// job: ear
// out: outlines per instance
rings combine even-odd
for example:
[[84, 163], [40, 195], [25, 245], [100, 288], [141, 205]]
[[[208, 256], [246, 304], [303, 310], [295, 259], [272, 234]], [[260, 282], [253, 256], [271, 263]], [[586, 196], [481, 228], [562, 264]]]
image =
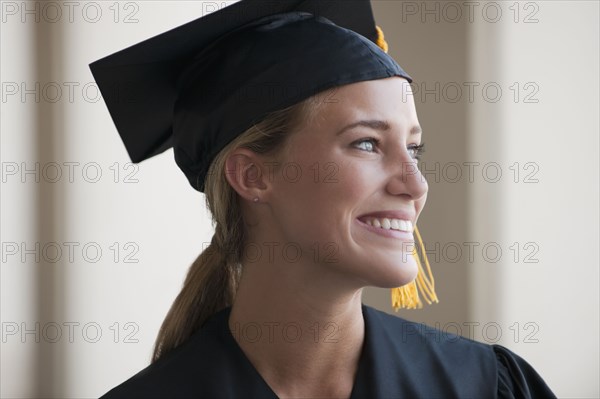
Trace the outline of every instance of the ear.
[[264, 194], [269, 187], [268, 172], [265, 167], [265, 162], [263, 158], [251, 150], [244, 148], [236, 148], [227, 158], [225, 164], [225, 175], [227, 180], [234, 190], [243, 198], [251, 202], [255, 198], [265, 198]]

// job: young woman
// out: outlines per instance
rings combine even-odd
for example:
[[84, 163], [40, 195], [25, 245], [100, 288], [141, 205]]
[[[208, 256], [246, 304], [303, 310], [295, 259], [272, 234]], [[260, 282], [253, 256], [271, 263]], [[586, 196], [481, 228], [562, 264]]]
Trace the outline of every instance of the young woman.
[[[173, 146], [176, 160], [194, 188], [205, 193], [216, 231], [211, 243], [190, 268], [182, 290], [161, 327], [151, 365], [106, 394], [102, 398], [161, 397], [253, 398], [554, 397], [544, 381], [526, 361], [502, 346], [483, 344], [401, 319], [362, 304], [361, 296], [364, 286], [395, 288], [397, 306], [419, 305], [414, 283], [417, 278], [427, 300], [437, 300], [414, 249], [415, 226], [427, 198], [428, 185], [417, 167], [423, 139], [407, 75], [386, 52], [381, 32], [374, 26], [369, 1], [347, 3], [336, 9], [327, 2], [281, 2], [267, 7], [255, 1], [243, 1], [91, 65], [92, 69], [130, 154], [136, 163]], [[127, 81], [139, 97], [137, 102], [115, 102], [107, 86]], [[197, 36], [191, 49], [177, 40]], [[151, 81], [152, 90], [139, 89]]]

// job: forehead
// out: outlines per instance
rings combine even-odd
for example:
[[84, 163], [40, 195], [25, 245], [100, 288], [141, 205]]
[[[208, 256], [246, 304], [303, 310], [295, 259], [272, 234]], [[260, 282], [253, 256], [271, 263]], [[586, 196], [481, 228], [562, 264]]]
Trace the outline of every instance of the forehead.
[[320, 124], [338, 124], [351, 122], [361, 118], [386, 120], [391, 124], [418, 124], [417, 116], [411, 88], [407, 80], [399, 77], [391, 77], [389, 78], [359, 82], [337, 87], [319, 94], [316, 98], [316, 107], [313, 113], [313, 122]]

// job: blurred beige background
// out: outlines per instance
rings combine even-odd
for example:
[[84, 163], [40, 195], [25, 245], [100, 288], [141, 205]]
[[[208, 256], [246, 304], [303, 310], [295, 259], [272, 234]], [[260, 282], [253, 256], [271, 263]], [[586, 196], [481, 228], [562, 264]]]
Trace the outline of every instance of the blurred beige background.
[[[415, 98], [427, 148], [422, 166], [430, 187], [427, 204], [419, 220], [441, 303], [396, 314], [481, 341], [506, 345], [533, 365], [559, 397], [599, 397], [599, 346], [599, 5], [598, 1], [424, 2], [374, 0], [375, 16], [390, 46], [390, 52], [415, 80]], [[1, 48], [1, 246], [1, 396], [8, 398], [51, 397], [97, 397], [147, 365], [157, 330], [181, 285], [185, 271], [213, 234], [202, 195], [193, 190], [175, 164], [171, 150], [139, 165], [131, 165], [87, 66], [90, 62], [233, 2], [170, 1], [74, 2], [2, 1]], [[388, 290], [366, 288], [363, 302], [393, 314]]]

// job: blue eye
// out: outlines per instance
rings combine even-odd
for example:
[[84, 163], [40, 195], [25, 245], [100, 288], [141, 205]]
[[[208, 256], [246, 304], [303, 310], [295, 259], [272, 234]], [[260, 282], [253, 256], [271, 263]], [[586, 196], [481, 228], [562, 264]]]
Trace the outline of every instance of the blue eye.
[[[374, 150], [377, 145], [378, 147], [380, 142], [378, 139], [374, 138], [364, 138], [353, 143], [353, 145], [357, 146], [358, 148], [357, 144], [368, 143], [372, 144], [370, 145], [372, 146], [367, 146], [367, 148], [372, 148], [370, 149]], [[363, 151], [370, 152], [374, 152], [374, 151], [368, 150], [364, 150], [363, 148]]]
[[[375, 148], [380, 146], [380, 140], [376, 138], [365, 138], [352, 143], [358, 148], [360, 144], [362, 148], [359, 148], [363, 151], [370, 152], [375, 152]], [[426, 143], [423, 143], [419, 145], [413, 145], [408, 148], [409, 152], [410, 152], [412, 157], [418, 161], [420, 161], [422, 155], [425, 151], [424, 147]], [[369, 145], [361, 145], [364, 143], [371, 144]]]
[[409, 152], [410, 150], [413, 154], [413, 158], [417, 160], [418, 161], [422, 160], [421, 159], [422, 154], [425, 152], [424, 145], [425, 147], [425, 143], [422, 143], [422, 144], [409, 147]]

